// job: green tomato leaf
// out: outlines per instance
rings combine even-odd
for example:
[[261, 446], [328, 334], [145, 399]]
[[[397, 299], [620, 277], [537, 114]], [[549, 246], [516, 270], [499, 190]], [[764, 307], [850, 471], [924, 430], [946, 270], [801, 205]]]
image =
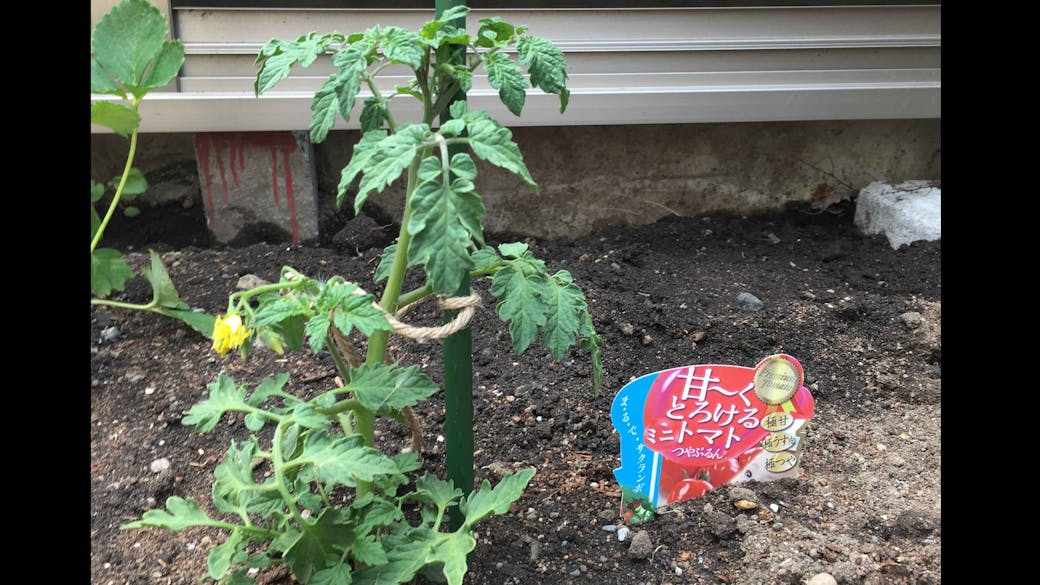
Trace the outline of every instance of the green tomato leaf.
[[463, 5], [454, 6], [442, 12], [440, 17], [435, 22], [439, 22], [445, 24], [450, 24], [457, 19], [466, 17], [470, 11], [470, 7]]
[[98, 22], [92, 34], [92, 52], [100, 66], [122, 84], [129, 87], [141, 86], [149, 64], [160, 52], [165, 42], [168, 31], [167, 23], [158, 9], [146, 0], [124, 0], [107, 12]]
[[364, 407], [374, 412], [384, 412], [389, 409], [399, 410], [407, 406], [413, 406], [437, 392], [438, 388], [430, 378], [421, 372], [418, 365], [403, 368], [382, 364], [366, 365], [350, 370], [350, 380], [347, 386]]
[[498, 248], [503, 257], [518, 259], [528, 256], [528, 250], [529, 248], [527, 244], [522, 242], [515, 242], [513, 243], [507, 243], [501, 244]]
[[560, 114], [564, 112], [568, 104], [570, 92], [566, 87], [567, 76], [565, 57], [560, 49], [549, 40], [533, 36], [522, 36], [517, 43], [520, 63], [528, 65], [530, 76], [531, 85], [537, 86], [547, 93], [560, 95]]
[[315, 143], [323, 142], [329, 131], [335, 124], [336, 115], [339, 109], [339, 102], [336, 91], [343, 82], [339, 75], [333, 75], [315, 95], [311, 102], [312, 119], [309, 128], [311, 141]]
[[484, 480], [479, 491], [474, 492], [460, 502], [460, 509], [465, 516], [465, 525], [470, 527], [483, 518], [491, 514], [503, 514], [507, 512], [511, 504], [521, 497], [523, 491], [535, 473], [535, 468], [528, 468], [515, 473], [505, 475], [493, 489], [487, 479]]
[[420, 69], [422, 65], [423, 51], [423, 45], [418, 35], [410, 30], [394, 26], [388, 26], [382, 29], [380, 44], [384, 54], [391, 62], [406, 64], [414, 70]]
[[[388, 136], [387, 132], [382, 130], [373, 130], [363, 134], [358, 143], [354, 146], [351, 160], [341, 173], [341, 179], [339, 183], [336, 204], [341, 207], [344, 196], [358, 174], [365, 169], [376, 152], [379, 146]], [[355, 210], [360, 210], [361, 203], [355, 202]]]
[[[371, 153], [359, 158], [357, 148], [354, 156], [343, 172], [340, 184], [340, 199], [357, 174], [363, 173], [354, 203], [355, 213], [359, 213], [362, 205], [372, 191], [381, 191], [398, 179], [411, 162], [415, 152], [430, 127], [425, 124], [400, 125], [396, 133], [381, 139], [378, 143], [365, 145], [373, 149]], [[369, 135], [377, 135], [382, 132], [374, 131], [365, 135], [362, 144]]]
[[307, 316], [310, 310], [294, 296], [272, 297], [260, 299], [260, 304], [253, 321], [253, 325], [258, 328], [270, 326], [281, 323], [290, 318], [300, 316]]
[[428, 560], [434, 563], [438, 562], [443, 563], [443, 572], [449, 585], [462, 585], [467, 568], [466, 560], [468, 553], [474, 550], [476, 546], [476, 541], [472, 535], [467, 532], [453, 532], [435, 545]]
[[255, 442], [249, 441], [242, 443], [242, 448], [238, 450], [236, 441], [232, 440], [224, 458], [214, 471], [214, 481], [211, 492], [214, 503], [221, 512], [231, 512], [245, 508], [252, 497], [252, 493], [257, 487], [253, 480], [252, 469], [252, 460], [257, 446]]
[[465, 121], [460, 119], [452, 119], [440, 125], [439, 131], [442, 135], [448, 137], [460, 135], [465, 129]]
[[376, 566], [385, 565], [388, 561], [386, 553], [380, 544], [372, 535], [367, 535], [354, 541], [351, 548], [353, 557], [359, 562], [366, 566]]
[[[428, 181], [418, 185], [411, 198], [412, 214], [408, 227], [413, 237], [409, 251], [410, 257], [425, 267], [428, 276], [436, 291], [451, 294], [458, 290], [461, 280], [473, 267], [469, 252], [471, 238], [482, 244], [483, 240], [481, 222], [485, 214], [485, 209], [479, 196], [472, 192], [472, 182], [458, 180], [449, 187], [435, 181]], [[471, 168], [473, 162], [465, 153], [455, 154], [454, 160], [465, 160]]]
[[[405, 517], [398, 506], [386, 501], [378, 501], [365, 509], [359, 520], [358, 531], [362, 534], [368, 534], [374, 527], [389, 526]], [[384, 554], [382, 562], [387, 562]], [[367, 564], [375, 564], [367, 561], [363, 561]], [[355, 541], [355, 546], [361, 541]]]
[[544, 343], [550, 350], [554, 359], [559, 361], [570, 347], [576, 343], [581, 326], [581, 315], [588, 312], [583, 292], [574, 282], [569, 272], [561, 270], [548, 280], [544, 299], [547, 309], [547, 318], [542, 337]]
[[374, 275], [374, 282], [379, 282], [388, 278], [391, 272], [395, 254], [398, 246], [396, 242], [384, 248], [379, 263], [376, 268]]
[[474, 43], [478, 46], [488, 48], [498, 46], [503, 47], [507, 45], [516, 38], [517, 30], [512, 24], [504, 21], [499, 17], [480, 19], [481, 26], [478, 30], [478, 40]]
[[225, 374], [221, 373], [217, 381], [206, 385], [211, 394], [208, 399], [192, 406], [182, 419], [182, 424], [186, 426], [194, 426], [198, 432], [204, 433], [214, 429], [222, 416], [227, 412], [233, 410], [242, 410], [245, 404], [246, 386], [236, 386], [232, 379]]
[[258, 431], [262, 429], [266, 422], [266, 419], [261, 415], [257, 413], [250, 413], [245, 417], [244, 422], [247, 429], [251, 431]]
[[156, 527], [165, 528], [175, 531], [179, 531], [192, 526], [211, 526], [218, 523], [206, 515], [194, 500], [182, 498], [178, 496], [172, 496], [165, 501], [167, 510], [150, 510], [144, 513], [141, 520], [122, 525], [119, 529], [137, 529], [147, 527]]
[[414, 494], [421, 499], [441, 509], [445, 509], [456, 501], [462, 498], [464, 494], [461, 489], [456, 488], [452, 480], [442, 480], [427, 472], [423, 477], [416, 481]]
[[393, 461], [374, 448], [362, 446], [358, 436], [345, 437], [337, 435], [332, 435], [322, 430], [313, 430], [305, 436], [303, 451], [296, 461], [302, 461], [311, 466], [321, 480], [327, 483], [338, 484], [355, 487], [358, 481], [372, 481], [373, 477], [380, 474], [393, 474], [397, 472], [397, 468]]
[[282, 445], [282, 455], [284, 460], [288, 461], [293, 459], [297, 449], [302, 427], [297, 424], [291, 424], [287, 428], [283, 436]]
[[471, 147], [474, 153], [480, 158], [516, 174], [522, 178], [533, 190], [537, 191], [537, 187], [523, 161], [519, 148], [512, 139], [512, 132], [488, 117], [487, 113], [482, 111], [476, 111], [467, 114], [467, 128]]
[[149, 282], [153, 290], [153, 301], [159, 306], [174, 309], [184, 309], [188, 307], [181, 299], [169, 276], [161, 257], [153, 250], [149, 250], [151, 262], [150, 267], [142, 268], [142, 273]]
[[491, 86], [499, 91], [500, 99], [514, 115], [520, 116], [525, 102], [528, 83], [518, 63], [503, 52], [488, 53], [483, 64], [488, 73], [488, 81]]
[[204, 313], [199, 313], [185, 309], [165, 309], [161, 311], [164, 315], [181, 320], [203, 336], [208, 339], [212, 339], [212, 335], [215, 321], [215, 316]]
[[239, 569], [232, 573], [231, 576], [221, 585], [256, 585], [255, 579], [249, 576], [246, 569]]
[[256, 407], [260, 407], [266, 400], [272, 396], [277, 396], [282, 393], [282, 389], [289, 379], [289, 373], [283, 372], [278, 374], [274, 378], [268, 377], [264, 378], [257, 386], [249, 398], [247, 403], [251, 406]]
[[333, 321], [337, 328], [345, 335], [349, 335], [355, 327], [367, 337], [372, 335], [376, 330], [392, 331], [393, 329], [386, 317], [385, 313], [374, 305], [375, 297], [370, 294], [354, 294], [350, 291], [357, 289], [357, 285], [351, 284], [336, 284], [340, 292], [335, 305], [329, 308], [333, 311]]
[[339, 510], [326, 509], [313, 524], [305, 524], [299, 538], [285, 551], [284, 560], [298, 580], [303, 583], [310, 583], [317, 572], [327, 568], [331, 568], [340, 563], [340, 554], [337, 549], [349, 547], [355, 539], [353, 526], [343, 522], [342, 514]]
[[341, 561], [337, 561], [334, 565], [328, 566], [314, 573], [314, 575], [308, 585], [350, 585], [352, 581], [351, 576], [351, 569], [350, 565]]
[[490, 247], [485, 247], [477, 250], [470, 256], [475, 270], [480, 271], [486, 270], [493, 266], [497, 263], [501, 261], [501, 257], [495, 252], [494, 248]]
[[103, 248], [97, 248], [91, 254], [91, 290], [95, 296], [102, 297], [108, 296], [113, 290], [118, 291], [124, 290], [126, 282], [133, 277], [133, 272], [118, 250]]
[[327, 417], [316, 410], [312, 404], [306, 402], [302, 402], [293, 409], [291, 414], [291, 418], [302, 427], [322, 429], [328, 429], [331, 423]]
[[229, 536], [225, 542], [213, 548], [210, 553], [207, 559], [207, 575], [213, 579], [222, 579], [228, 572], [232, 564], [232, 559], [239, 550], [242, 543], [243, 545], [243, 536], [241, 531], [235, 530]]
[[374, 97], [369, 97], [365, 102], [360, 117], [361, 131], [364, 133], [381, 128], [389, 115], [388, 102]]
[[254, 83], [255, 94], [259, 96], [272, 88], [280, 81], [289, 76], [292, 67], [298, 63], [304, 67], [311, 65], [319, 55], [323, 54], [333, 40], [337, 40], [334, 34], [321, 35], [313, 32], [298, 38], [295, 42], [291, 42], [275, 39], [270, 41], [261, 49], [256, 62], [261, 64]]
[[117, 102], [100, 101], [91, 103], [91, 123], [104, 126], [125, 137], [138, 128], [140, 121], [140, 115], [133, 109]]
[[502, 320], [508, 322], [513, 348], [519, 354], [523, 354], [546, 324], [548, 308], [543, 298], [549, 293], [549, 283], [544, 271], [544, 264], [539, 271], [537, 263], [526, 260], [517, 260], [509, 263], [493, 275], [492, 280], [491, 294], [500, 300], [495, 309]]
[[305, 329], [310, 347], [316, 355], [324, 348], [331, 323], [330, 316], [326, 313], [321, 313], [313, 316], [306, 321]]

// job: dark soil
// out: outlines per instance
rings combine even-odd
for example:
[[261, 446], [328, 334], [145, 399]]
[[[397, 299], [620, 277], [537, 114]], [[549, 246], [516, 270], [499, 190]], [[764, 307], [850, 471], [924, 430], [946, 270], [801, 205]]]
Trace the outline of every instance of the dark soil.
[[[941, 393], [941, 244], [920, 242], [894, 252], [884, 239], [859, 236], [847, 207], [842, 214], [810, 214], [794, 209], [772, 217], [669, 218], [648, 226], [614, 229], [572, 241], [528, 241], [552, 270], [568, 269], [585, 290], [594, 321], [604, 339], [605, 385], [598, 397], [593, 393], [588, 355], [574, 351], [557, 364], [541, 347], [514, 356], [505, 327], [497, 320], [485, 282], [474, 283], [486, 302], [474, 321], [476, 480], [528, 465], [539, 471], [512, 512], [482, 523], [466, 580], [475, 584], [799, 583], [825, 571], [842, 583], [940, 583], [941, 575], [940, 397]], [[99, 584], [193, 584], [205, 571], [206, 556], [225, 536], [211, 529], [122, 531], [117, 528], [173, 495], [196, 498], [211, 514], [210, 479], [230, 440], [249, 436], [241, 418], [229, 417], [213, 432], [202, 436], [179, 424], [184, 411], [206, 395], [206, 387], [221, 371], [250, 386], [279, 371], [291, 372], [290, 389], [306, 394], [331, 387], [334, 368], [327, 356], [254, 352], [248, 360], [218, 358], [206, 341], [178, 322], [150, 314], [96, 308], [91, 311], [91, 582]], [[608, 414], [613, 396], [632, 377], [685, 364], [726, 363], [749, 366], [779, 351], [799, 358], [817, 402], [797, 480], [745, 485], [757, 493], [758, 509], [741, 511], [727, 501], [728, 487], [664, 509], [658, 519], [644, 527], [654, 548], [648, 559], [630, 559], [628, 545], [603, 526], [618, 523], [620, 492], [611, 472], [618, 464], [618, 440]], [[206, 249], [204, 232], [175, 233], [167, 217], [167, 231], [139, 240], [113, 234], [114, 247], [134, 245], [131, 263], [143, 266], [149, 246], [163, 251], [172, 278], [188, 304], [221, 313], [239, 277], [251, 273], [273, 281], [285, 264], [317, 277], [338, 274], [369, 284], [381, 250], [341, 241], [335, 250], [263, 243], [235, 249]], [[443, 476], [443, 400], [437, 397], [415, 408], [426, 432], [424, 467]], [[419, 364], [439, 383], [442, 375], [440, 344], [396, 340], [390, 345], [402, 364]], [[380, 439], [388, 450], [407, 444], [405, 428], [380, 422]], [[137, 278], [120, 299], [146, 303], [151, 291]], [[742, 310], [735, 297], [746, 290], [766, 304], [757, 313]], [[169, 473], [152, 473], [149, 463], [163, 457], [173, 463]], [[410, 318], [431, 325], [438, 317], [426, 307]], [[113, 325], [121, 332], [113, 342], [100, 341], [103, 328]], [[259, 582], [287, 583], [283, 574], [261, 575]]]

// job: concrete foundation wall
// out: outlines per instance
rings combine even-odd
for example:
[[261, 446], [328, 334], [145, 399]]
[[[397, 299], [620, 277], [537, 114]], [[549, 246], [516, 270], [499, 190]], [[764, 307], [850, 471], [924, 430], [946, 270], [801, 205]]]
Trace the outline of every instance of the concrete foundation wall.
[[[727, 211], [749, 214], [782, 208], [788, 201], [804, 201], [856, 191], [874, 180], [941, 179], [940, 120], [926, 119], [605, 126], [523, 127], [514, 129], [514, 136], [542, 193], [535, 195], [510, 173], [481, 164], [477, 185], [488, 211], [486, 229], [543, 237], [585, 234], [613, 224], [645, 224], [670, 214], [691, 215]], [[340, 174], [360, 134], [355, 130], [334, 131], [315, 150], [320, 209], [330, 212]], [[176, 161], [194, 160], [191, 134], [142, 135], [138, 167], [147, 174], [176, 167]], [[92, 172], [99, 179], [120, 173], [127, 140], [110, 135], [93, 135]], [[403, 186], [396, 183], [392, 189], [369, 200], [399, 218]], [[170, 179], [182, 192], [193, 182], [195, 190], [187, 196], [201, 203], [197, 172]], [[169, 193], [175, 190], [154, 184], [155, 189]]]

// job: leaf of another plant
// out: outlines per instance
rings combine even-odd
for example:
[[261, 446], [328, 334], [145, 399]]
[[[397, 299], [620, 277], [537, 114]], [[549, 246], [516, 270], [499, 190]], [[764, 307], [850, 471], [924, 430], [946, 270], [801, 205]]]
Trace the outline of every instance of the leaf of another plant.
[[519, 65], [504, 52], [494, 52], [486, 55], [484, 66], [488, 73], [488, 81], [492, 88], [499, 90], [500, 99], [514, 115], [520, 116], [525, 103], [526, 91], [528, 84]]
[[180, 40], [164, 41], [157, 54], [154, 55], [148, 71], [140, 85], [147, 88], [156, 88], [165, 86], [178, 74], [185, 60], [185, 47]]
[[140, 122], [140, 117], [136, 110], [119, 103], [106, 101], [100, 101], [91, 103], [91, 123], [104, 126], [125, 137], [137, 129]]
[[212, 315], [204, 313], [198, 313], [190, 310], [178, 309], [167, 309], [160, 311], [165, 315], [179, 319], [184, 322], [207, 339], [212, 339], [215, 317]]
[[132, 218], [138, 216], [140, 212], [140, 209], [136, 207], [131, 206], [124, 208], [123, 212], [125, 217]]
[[149, 267], [143, 268], [142, 272], [151, 285], [153, 292], [153, 301], [159, 306], [176, 309], [183, 309], [188, 307], [180, 298], [169, 276], [161, 257], [153, 250], [149, 250], [151, 263]]
[[[120, 197], [128, 199], [144, 193], [148, 187], [147, 179], [139, 169], [131, 168], [127, 176], [127, 180]], [[123, 175], [118, 175], [109, 181], [109, 187], [114, 190], [118, 188]]]
[[108, 296], [113, 290], [118, 291], [124, 290], [126, 282], [133, 277], [133, 271], [123, 258], [119, 251], [106, 248], [97, 248], [91, 254], [91, 289], [94, 295], [101, 297]]
[[165, 528], [175, 531], [179, 531], [192, 526], [216, 524], [198, 505], [194, 500], [182, 498], [178, 496], [170, 496], [166, 502], [166, 510], [150, 510], [145, 512], [140, 520], [122, 525], [119, 529], [135, 529], [147, 527], [158, 527]]
[[91, 57], [91, 92], [93, 93], [117, 95], [121, 97], [126, 97], [125, 91], [116, 84], [109, 75], [104, 70], [96, 58]]
[[98, 22], [92, 34], [92, 51], [98, 63], [118, 81], [127, 86], [141, 86], [149, 63], [159, 52], [166, 40], [168, 27], [160, 11], [146, 0], [124, 0], [107, 12]]

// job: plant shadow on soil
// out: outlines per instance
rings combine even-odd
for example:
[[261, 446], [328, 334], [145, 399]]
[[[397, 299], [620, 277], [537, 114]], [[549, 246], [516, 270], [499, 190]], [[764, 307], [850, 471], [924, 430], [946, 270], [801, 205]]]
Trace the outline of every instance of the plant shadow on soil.
[[[758, 217], [671, 217], [641, 227], [617, 227], [574, 240], [528, 241], [551, 270], [568, 269], [585, 290], [595, 324], [604, 339], [604, 391], [593, 394], [588, 354], [572, 351], [558, 364], [539, 346], [515, 356], [484, 280], [473, 284], [485, 300], [473, 323], [476, 478], [496, 480], [502, 472], [535, 465], [538, 473], [511, 512], [477, 525], [478, 548], [470, 557], [466, 583], [494, 585], [537, 583], [799, 583], [825, 571], [842, 583], [939, 583], [941, 579], [940, 393], [941, 244], [919, 242], [894, 252], [883, 238], [861, 236], [853, 226], [849, 207], [818, 215], [793, 206], [783, 213]], [[212, 529], [121, 531], [117, 528], [173, 495], [193, 498], [213, 514], [209, 491], [213, 471], [232, 440], [249, 436], [240, 417], [227, 416], [217, 430], [202, 436], [180, 423], [183, 412], [206, 395], [206, 386], [222, 371], [250, 387], [265, 377], [287, 370], [294, 392], [310, 395], [332, 386], [334, 366], [327, 357], [257, 351], [246, 360], [218, 357], [205, 341], [176, 320], [100, 307], [91, 310], [91, 583], [189, 584], [205, 573], [206, 557], [225, 535]], [[647, 559], [632, 559], [628, 543], [602, 527], [618, 523], [620, 492], [611, 472], [618, 464], [618, 439], [608, 418], [612, 397], [632, 377], [685, 364], [726, 363], [749, 366], [779, 351], [799, 358], [818, 406], [806, 436], [799, 479], [748, 485], [757, 495], [758, 509], [738, 510], [727, 499], [728, 487], [667, 507], [652, 524], [631, 528], [648, 532], [654, 549]], [[111, 239], [136, 267], [146, 263], [148, 246], [163, 252], [173, 281], [189, 305], [222, 313], [240, 275], [255, 274], [273, 282], [284, 264], [318, 278], [340, 274], [369, 288], [384, 240], [362, 249], [343, 241], [338, 249], [261, 243], [238, 248], [210, 249], [203, 225], [188, 215], [178, 237], [168, 215], [162, 232], [150, 230], [146, 214], [131, 233], [113, 224]], [[423, 466], [443, 478], [443, 399], [439, 395], [415, 408], [425, 432]], [[438, 384], [442, 379], [440, 344], [393, 339], [390, 347], [402, 364], [419, 364]], [[405, 428], [382, 421], [376, 429], [387, 450], [408, 444]], [[118, 299], [145, 303], [151, 296], [146, 282], [136, 277]], [[735, 297], [749, 291], [765, 303], [760, 311], [744, 311]], [[438, 322], [431, 303], [409, 316], [422, 325]], [[257, 583], [290, 584], [284, 573], [260, 574]], [[165, 457], [170, 470], [153, 474], [149, 464]], [[102, 340], [102, 330], [114, 325], [120, 333], [112, 342]], [[511, 240], [489, 236], [490, 244]]]

